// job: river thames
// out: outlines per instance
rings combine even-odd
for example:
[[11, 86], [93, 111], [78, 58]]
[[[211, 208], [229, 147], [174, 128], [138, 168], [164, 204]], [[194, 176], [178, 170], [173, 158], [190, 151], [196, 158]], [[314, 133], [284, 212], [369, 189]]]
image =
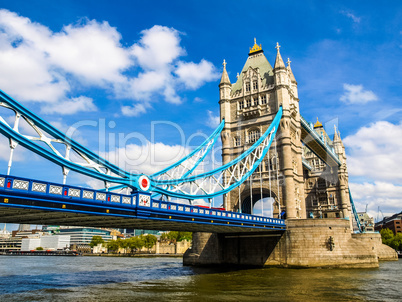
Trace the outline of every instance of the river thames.
[[291, 269], [271, 268], [227, 271], [214, 269], [183, 267], [181, 258], [76, 257], [24, 256], [0, 256], [0, 301], [169, 301], [373, 301], [402, 301], [402, 261], [381, 262], [379, 269]]

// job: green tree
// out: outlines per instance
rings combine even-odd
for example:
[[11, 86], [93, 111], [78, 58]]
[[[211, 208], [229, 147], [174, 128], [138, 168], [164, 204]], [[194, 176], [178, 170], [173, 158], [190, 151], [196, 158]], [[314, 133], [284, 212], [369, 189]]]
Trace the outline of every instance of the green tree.
[[42, 247], [37, 247], [36, 249], [37, 251], [41, 251], [45, 249]]
[[103, 244], [105, 242], [101, 236], [93, 236], [91, 242], [89, 244], [91, 247], [92, 249], [95, 245], [96, 246], [99, 244]]
[[393, 240], [394, 236], [393, 232], [389, 229], [387, 228], [383, 228], [385, 229], [381, 229], [380, 233], [382, 238], [382, 243], [390, 246], [390, 245]]
[[144, 244], [144, 247], [148, 248], [148, 250], [153, 247], [156, 243], [157, 241], [157, 237], [153, 235], [149, 234], [147, 235], [142, 235], [139, 237], [143, 240]]
[[190, 232], [186, 232], [170, 231], [172, 232], [165, 233], [161, 235], [161, 240], [164, 241], [169, 241], [173, 243], [179, 242], [184, 240], [191, 241], [192, 239], [192, 233]]
[[144, 247], [144, 240], [140, 237], [136, 236], [138, 237], [132, 237], [128, 239], [126, 239], [128, 242], [128, 246], [130, 249], [132, 253], [139, 250], [143, 247]]
[[160, 237], [160, 241], [163, 242], [167, 242], [169, 241], [168, 234], [170, 233], [162, 233]]
[[191, 241], [192, 241], [192, 232], [179, 232], [179, 236], [177, 241], [179, 242], [184, 240]]
[[396, 250], [402, 250], [402, 233], [397, 233], [391, 240], [389, 245]]
[[125, 250], [125, 254], [126, 252], [126, 251], [129, 247], [129, 240], [127, 239], [123, 240], [117, 239], [121, 241], [119, 241], [119, 246]]
[[107, 243], [108, 252], [109, 251], [116, 252], [120, 248], [120, 244], [119, 244], [118, 240], [112, 240]]

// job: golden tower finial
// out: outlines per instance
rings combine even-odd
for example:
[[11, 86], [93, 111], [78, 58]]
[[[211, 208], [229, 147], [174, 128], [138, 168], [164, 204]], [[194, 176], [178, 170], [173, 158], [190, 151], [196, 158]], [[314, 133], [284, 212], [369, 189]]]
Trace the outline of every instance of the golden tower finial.
[[254, 46], [251, 48], [250, 49], [249, 55], [254, 54], [254, 53], [262, 51], [262, 47], [260, 43], [259, 47], [256, 42], [256, 38], [254, 38]]
[[317, 121], [314, 125], [314, 128], [324, 127], [323, 126], [321, 122], [320, 123], [317, 116]]

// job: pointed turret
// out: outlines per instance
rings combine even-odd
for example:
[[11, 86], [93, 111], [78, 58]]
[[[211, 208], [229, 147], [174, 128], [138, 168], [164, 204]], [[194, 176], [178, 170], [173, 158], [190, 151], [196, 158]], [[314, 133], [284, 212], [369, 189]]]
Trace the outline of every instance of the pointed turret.
[[336, 126], [335, 124], [334, 126], [334, 134], [333, 141], [334, 143], [337, 142], [341, 141], [339, 132], [337, 131]]
[[277, 43], [277, 44], [275, 48], [277, 49], [277, 54], [275, 62], [274, 69], [283, 69], [281, 68], [285, 69], [286, 68], [280, 53], [280, 46], [278, 42]]
[[227, 72], [226, 69], [226, 61], [224, 60], [222, 66], [223, 64], [223, 70], [220, 83], [219, 85], [220, 95], [220, 101], [221, 111], [220, 109], [221, 115], [221, 120], [225, 118], [226, 122], [230, 122], [230, 99], [232, 86]]
[[290, 80], [291, 80], [291, 83], [293, 83], [297, 85], [297, 81], [296, 80], [291, 69], [290, 62], [291, 64], [291, 62], [289, 57], [287, 63], [288, 64], [287, 68]]
[[224, 59], [222, 66], [223, 64], [223, 70], [220, 83], [219, 86], [221, 86], [223, 84], [227, 84], [231, 85], [231, 84], [228, 74], [226, 70], [226, 64], [227, 64], [225, 60]]
[[290, 82], [290, 87], [293, 93], [293, 96], [296, 98], [298, 98], [298, 95], [297, 82], [292, 71], [290, 64], [291, 62], [289, 58], [288, 57], [287, 65], [288, 63], [287, 68], [288, 75]]
[[274, 67], [275, 80], [275, 84], [278, 86], [283, 86], [281, 85], [289, 86], [290, 81], [288, 73], [280, 53], [280, 46], [278, 42], [275, 48], [277, 49], [277, 54]]

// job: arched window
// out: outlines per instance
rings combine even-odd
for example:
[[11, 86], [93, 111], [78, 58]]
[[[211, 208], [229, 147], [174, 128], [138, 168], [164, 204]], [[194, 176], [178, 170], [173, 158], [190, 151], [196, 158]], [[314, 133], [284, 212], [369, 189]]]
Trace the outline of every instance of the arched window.
[[270, 165], [270, 170], [274, 171], [277, 170], [278, 166], [278, 159], [276, 155], [275, 155], [271, 157], [269, 161]]

